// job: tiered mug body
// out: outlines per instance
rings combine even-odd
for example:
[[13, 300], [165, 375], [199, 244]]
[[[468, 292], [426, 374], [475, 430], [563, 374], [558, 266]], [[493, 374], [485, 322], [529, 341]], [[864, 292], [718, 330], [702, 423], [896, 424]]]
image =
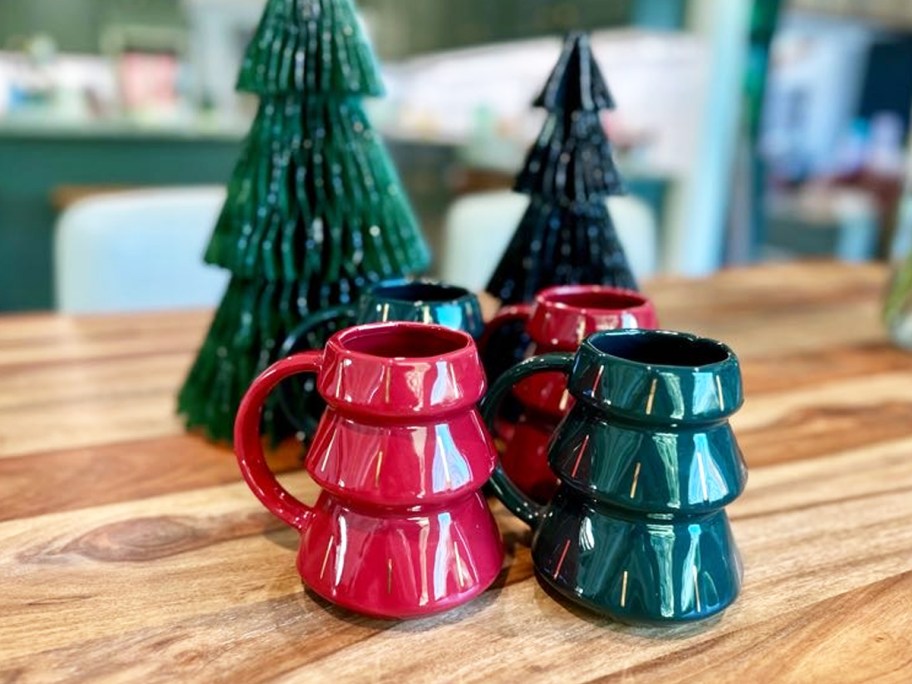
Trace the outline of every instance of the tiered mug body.
[[[625, 328], [653, 329], [657, 326], [656, 314], [650, 301], [637, 292], [596, 285], [550, 287], [538, 294], [528, 313], [527, 331], [532, 341], [531, 355], [555, 352], [574, 352], [586, 337], [598, 331]], [[540, 502], [551, 500], [558, 482], [547, 462], [548, 443], [558, 424], [573, 405], [573, 398], [567, 390], [567, 378], [560, 372], [539, 374], [523, 380], [512, 391], [524, 410], [505, 443], [502, 459], [504, 469], [521, 489]]]
[[536, 537], [533, 549], [533, 560], [538, 576], [570, 600], [619, 621], [631, 624], [656, 625], [701, 620], [720, 613], [734, 601], [740, 591], [742, 566], [725, 511], [721, 510], [701, 516], [673, 516], [666, 519], [650, 519], [644, 516], [632, 516], [622, 509], [616, 509], [581, 495], [570, 487], [561, 485], [551, 503], [549, 514]]
[[319, 357], [316, 386], [327, 405], [304, 463], [308, 472], [322, 490], [316, 505], [303, 514], [297, 567], [306, 585], [325, 599], [361, 613], [384, 617], [413, 617], [454, 607], [483, 592], [501, 571], [503, 553], [498, 529], [480, 490], [494, 468], [496, 451], [475, 406], [486, 386], [475, 346], [469, 335], [437, 326], [408, 323], [389, 323], [352, 327], [332, 337]]
[[[724, 508], [745, 489], [747, 471], [728, 419], [743, 403], [739, 364], [733, 353], [720, 343], [679, 333], [629, 330], [598, 333], [586, 340], [575, 355], [557, 354], [531, 360], [569, 374], [569, 390], [576, 402], [550, 443], [549, 460], [561, 484], [546, 508], [519, 499], [499, 472], [494, 475], [495, 491], [535, 528], [532, 546], [533, 563], [540, 578], [571, 600], [626, 623], [663, 624], [703, 619], [723, 611], [741, 591], [742, 566]], [[496, 384], [491, 395], [507, 391]]]
[[[485, 388], [474, 346], [433, 360], [384, 358], [351, 354], [352, 340], [368, 349], [384, 352], [366, 337], [363, 328], [344, 332], [328, 344], [317, 388], [328, 405], [304, 465], [324, 492], [315, 510], [317, 520], [303, 537], [298, 566], [307, 585], [329, 600], [357, 607], [371, 605], [381, 614], [416, 615], [455, 605], [483, 591], [499, 573], [503, 561], [498, 530], [479, 490], [492, 473], [495, 459], [493, 445], [475, 406]], [[411, 328], [402, 328], [400, 333], [383, 329], [381, 345], [393, 349], [409, 349]]]
[[354, 611], [379, 617], [409, 618], [437, 612], [461, 605], [482, 593], [496, 578], [502, 566], [502, 553], [483, 540], [495, 537], [499, 534], [483, 496], [476, 492], [452, 500], [443, 507], [420, 506], [412, 510], [387, 510], [382, 515], [323, 491], [315, 507], [314, 522], [302, 535], [297, 567], [305, 584], [325, 599]]

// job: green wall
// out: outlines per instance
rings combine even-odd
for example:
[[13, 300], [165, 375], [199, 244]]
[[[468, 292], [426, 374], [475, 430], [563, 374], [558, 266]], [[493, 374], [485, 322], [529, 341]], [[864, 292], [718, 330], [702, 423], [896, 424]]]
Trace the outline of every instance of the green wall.
[[9, 136], [0, 133], [0, 227], [0, 311], [13, 311], [49, 309], [52, 305], [52, 245], [53, 227], [56, 217], [52, 201], [53, 191], [62, 185], [116, 185], [141, 186], [226, 183], [240, 150], [240, 140], [145, 136], [70, 136], [47, 134]]

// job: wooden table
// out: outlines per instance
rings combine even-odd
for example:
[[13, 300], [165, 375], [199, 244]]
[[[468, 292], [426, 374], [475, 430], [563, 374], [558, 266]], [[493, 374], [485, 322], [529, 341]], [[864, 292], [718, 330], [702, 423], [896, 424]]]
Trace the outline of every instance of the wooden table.
[[[196, 313], [70, 318], [50, 315], [9, 317], [0, 325], [0, 681], [97, 680], [188, 681], [483, 681], [695, 680], [739, 682], [912, 680], [912, 356], [888, 345], [876, 314], [886, 274], [881, 268], [804, 264], [731, 271], [702, 282], [665, 281], [650, 287], [667, 327], [693, 330], [727, 340], [742, 356], [748, 402], [733, 422], [752, 471], [746, 494], [729, 509], [747, 569], [742, 598], [715, 624], [666, 630], [628, 628], [578, 611], [546, 595], [531, 573], [527, 529], [495, 505], [506, 538], [507, 564], [495, 588], [464, 608], [432, 618], [400, 623], [366, 619], [332, 607], [304, 592], [294, 570], [295, 535], [265, 512], [241, 482], [230, 450], [184, 434], [173, 412], [173, 396], [205, 328], [208, 315]], [[300, 469], [293, 445], [272, 458], [291, 490], [313, 498], [315, 487]]]

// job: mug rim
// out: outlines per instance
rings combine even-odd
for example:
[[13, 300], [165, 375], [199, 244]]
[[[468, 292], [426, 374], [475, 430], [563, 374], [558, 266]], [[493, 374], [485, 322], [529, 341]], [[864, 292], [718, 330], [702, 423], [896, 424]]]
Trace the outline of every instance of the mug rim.
[[[618, 314], [652, 308], [653, 304], [649, 298], [635, 290], [603, 285], [567, 285], [553, 286], [542, 290], [536, 295], [535, 300], [536, 305], [546, 308], [581, 314]], [[628, 306], [575, 306], [556, 298], [561, 297], [579, 295], [614, 296], [620, 298], [624, 298], [632, 303]]]
[[[326, 343], [327, 348], [332, 347], [339, 356], [356, 360], [393, 365], [409, 365], [420, 363], [457, 360], [469, 354], [476, 353], [474, 339], [466, 332], [441, 325], [407, 321], [389, 321], [361, 324], [344, 329], [334, 334]], [[433, 337], [438, 341], [444, 340], [454, 343], [453, 348], [441, 353], [418, 355], [385, 356], [355, 349], [350, 346], [352, 341], [370, 336], [376, 336], [385, 331], [392, 332], [405, 332], [415, 336]], [[419, 338], [412, 337], [416, 344]]]
[[[698, 370], [702, 372], [712, 372], [737, 361], [737, 356], [729, 346], [715, 339], [685, 332], [661, 329], [640, 329], [626, 328], [620, 329], [599, 331], [587, 337], [582, 344], [599, 356], [609, 358], [618, 363], [622, 363], [639, 368], [656, 368], [671, 372]], [[602, 349], [597, 343], [606, 338], [615, 338], [652, 339], [666, 341], [685, 342], [691, 345], [699, 345], [701, 352], [721, 354], [721, 358], [701, 363], [668, 363], [637, 360]]]
[[[462, 286], [427, 278], [404, 278], [386, 280], [376, 283], [365, 293], [364, 297], [410, 305], [437, 304], [455, 303], [467, 299], [475, 298], [474, 293]], [[410, 299], [394, 296], [387, 296], [383, 294], [383, 290], [392, 290], [396, 288], [406, 288], [413, 286], [437, 289], [443, 291], [450, 290], [454, 292], [455, 296], [437, 299], [422, 298], [418, 299]]]

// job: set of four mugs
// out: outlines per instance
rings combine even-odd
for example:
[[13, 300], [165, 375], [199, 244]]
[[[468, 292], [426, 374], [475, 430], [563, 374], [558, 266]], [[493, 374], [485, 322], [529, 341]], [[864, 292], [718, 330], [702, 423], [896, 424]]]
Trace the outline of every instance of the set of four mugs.
[[[565, 286], [543, 290], [531, 304], [505, 308], [486, 326], [477, 297], [463, 289], [430, 281], [402, 281], [374, 286], [354, 306], [323, 312], [303, 323], [286, 344], [288, 355], [255, 379], [241, 403], [235, 426], [235, 446], [242, 475], [260, 502], [302, 536], [296, 566], [306, 586], [329, 601], [359, 613], [386, 618], [416, 617], [452, 608], [476, 597], [494, 582], [503, 566], [503, 545], [484, 492], [492, 493], [533, 529], [532, 556], [537, 577], [568, 599], [619, 621], [637, 624], [665, 624], [704, 619], [720, 613], [737, 598], [743, 571], [724, 508], [745, 489], [747, 471], [728, 419], [743, 402], [740, 368], [735, 354], [721, 342], [659, 329], [652, 304], [638, 293], [601, 286]], [[259, 427], [264, 402], [283, 380], [299, 374], [316, 374], [316, 390], [326, 403], [305, 459], [305, 468], [322, 491], [314, 505], [305, 505], [282, 487], [266, 463]], [[479, 352], [500, 326], [521, 320], [532, 343], [529, 357], [495, 380], [488, 391]], [[310, 330], [331, 321], [341, 328], [321, 350], [298, 351]], [[517, 418], [505, 417], [499, 409], [508, 395], [521, 409]]]

